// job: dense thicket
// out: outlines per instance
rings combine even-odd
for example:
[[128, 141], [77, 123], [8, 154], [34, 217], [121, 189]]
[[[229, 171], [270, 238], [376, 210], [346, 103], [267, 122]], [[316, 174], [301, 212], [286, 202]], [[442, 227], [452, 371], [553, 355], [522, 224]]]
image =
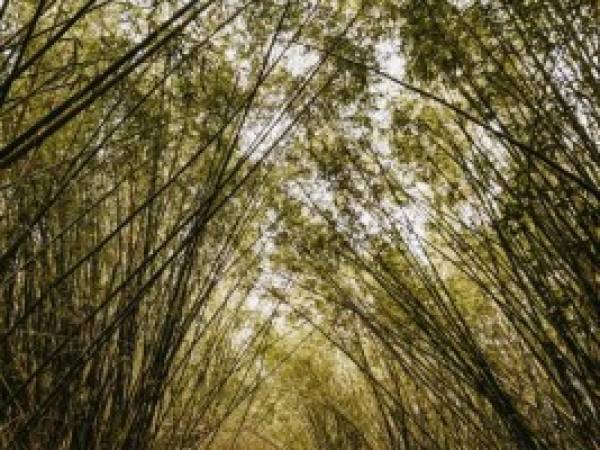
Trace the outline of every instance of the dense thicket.
[[334, 2], [197, 0], [4, 0], [0, 8], [0, 447], [13, 449], [418, 449], [592, 449], [600, 446], [600, 6], [597, 1], [419, 0]]

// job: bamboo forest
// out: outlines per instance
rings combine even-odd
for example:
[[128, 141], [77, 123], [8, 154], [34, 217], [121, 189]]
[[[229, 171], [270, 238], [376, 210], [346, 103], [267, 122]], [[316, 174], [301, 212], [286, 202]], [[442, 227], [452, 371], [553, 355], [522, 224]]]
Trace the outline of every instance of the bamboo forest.
[[600, 0], [0, 0], [0, 450], [600, 450]]

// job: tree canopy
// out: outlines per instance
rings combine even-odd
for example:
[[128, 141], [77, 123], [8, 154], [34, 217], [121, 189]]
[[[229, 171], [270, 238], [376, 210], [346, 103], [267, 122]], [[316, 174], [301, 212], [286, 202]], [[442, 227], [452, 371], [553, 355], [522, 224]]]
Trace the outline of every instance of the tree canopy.
[[600, 449], [600, 4], [595, 0], [205, 0], [0, 0], [0, 447], [9, 449], [396, 450], [427, 449]]

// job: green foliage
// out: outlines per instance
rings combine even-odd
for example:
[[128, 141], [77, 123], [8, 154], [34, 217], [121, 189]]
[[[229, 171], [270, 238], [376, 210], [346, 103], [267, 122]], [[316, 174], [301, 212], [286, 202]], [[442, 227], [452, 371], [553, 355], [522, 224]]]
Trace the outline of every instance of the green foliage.
[[287, 2], [105, 1], [27, 1], [0, 3], [0, 447], [20, 449], [205, 449], [390, 450], [420, 448], [482, 448], [491, 449], [596, 448], [599, 444], [599, 178], [598, 3], [594, 1], [461, 1], [439, 0]]

